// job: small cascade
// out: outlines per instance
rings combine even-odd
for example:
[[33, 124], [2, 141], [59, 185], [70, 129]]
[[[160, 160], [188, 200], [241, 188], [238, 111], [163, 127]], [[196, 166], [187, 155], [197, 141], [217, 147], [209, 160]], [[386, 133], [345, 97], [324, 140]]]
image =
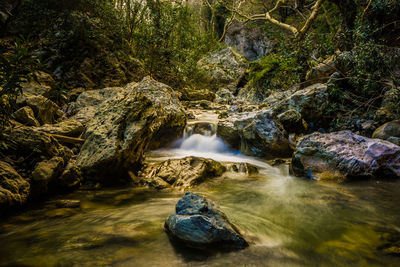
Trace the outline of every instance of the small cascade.
[[159, 160], [163, 160], [171, 158], [179, 158], [189, 156], [193, 156], [206, 158], [210, 158], [216, 161], [238, 163], [248, 163], [261, 168], [270, 172], [277, 173], [277, 169], [272, 167], [265, 162], [254, 158], [242, 155], [239, 151], [232, 150], [223, 140], [216, 135], [217, 127], [217, 121], [194, 121], [187, 124], [182, 138], [177, 141], [174, 146], [168, 149], [155, 151], [153, 153]]

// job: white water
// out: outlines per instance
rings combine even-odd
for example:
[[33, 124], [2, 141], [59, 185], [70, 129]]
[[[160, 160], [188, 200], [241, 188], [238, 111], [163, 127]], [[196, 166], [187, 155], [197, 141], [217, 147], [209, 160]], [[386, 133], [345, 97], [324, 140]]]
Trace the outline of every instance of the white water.
[[172, 148], [153, 151], [147, 155], [153, 160], [165, 160], [173, 158], [181, 158], [191, 156], [207, 158], [222, 162], [231, 162], [238, 163], [242, 162], [251, 164], [271, 173], [277, 174], [281, 172], [280, 170], [271, 166], [267, 163], [261, 160], [255, 159], [255, 158], [243, 155], [238, 151], [233, 150], [226, 145], [221, 138], [217, 137], [216, 134], [210, 135], [192, 134], [191, 136], [186, 130], [184, 136], [179, 140], [175, 144]]

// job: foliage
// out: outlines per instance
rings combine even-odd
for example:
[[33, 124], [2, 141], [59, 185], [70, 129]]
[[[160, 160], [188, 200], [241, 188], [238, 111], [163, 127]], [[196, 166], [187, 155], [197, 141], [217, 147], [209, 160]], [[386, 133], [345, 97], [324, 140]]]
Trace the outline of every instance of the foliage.
[[252, 62], [250, 65], [250, 72], [249, 77], [250, 81], [254, 86], [263, 88], [265, 90], [283, 90], [300, 81], [299, 69], [297, 63], [297, 59], [293, 54], [289, 54], [285, 55], [278, 53], [270, 53], [259, 61]]
[[35, 72], [39, 65], [37, 61], [32, 56], [29, 46], [29, 42], [22, 38], [18, 38], [16, 42], [12, 53], [0, 53], [0, 103], [1, 101], [0, 110], [0, 123], [2, 127], [5, 124], [10, 116], [15, 111], [17, 98], [22, 92], [22, 88], [21, 84], [32, 79], [36, 79]]
[[197, 20], [196, 16], [190, 8], [185, 5], [174, 4], [168, 1], [147, 0], [147, 8], [141, 12], [145, 13], [143, 19], [136, 29], [133, 35], [132, 46], [132, 51], [134, 56], [144, 61], [145, 65], [149, 71], [155, 78], [175, 87], [182, 87], [191, 82], [189, 80], [192, 74], [196, 72], [196, 63], [205, 53], [218, 46], [217, 42], [208, 33], [202, 33], [197, 24]]

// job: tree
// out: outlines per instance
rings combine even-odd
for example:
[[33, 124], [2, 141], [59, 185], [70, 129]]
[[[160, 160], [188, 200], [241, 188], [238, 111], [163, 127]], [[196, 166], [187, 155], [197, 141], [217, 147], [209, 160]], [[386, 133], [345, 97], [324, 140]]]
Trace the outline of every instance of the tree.
[[[260, 1], [258, 4], [262, 6], [265, 11], [261, 13], [253, 13], [251, 8], [247, 11], [240, 6], [247, 1], [237, 0], [217, 0], [220, 4], [225, 6], [228, 10], [235, 14], [240, 18], [246, 21], [265, 20], [287, 31], [297, 38], [302, 39], [309, 29], [316, 18], [320, 9], [322, 5], [325, 0], [316, 0], [309, 11], [309, 13], [306, 18], [301, 11], [304, 7], [304, 1], [294, 0], [276, 0], [271, 3], [271, 1]], [[273, 14], [279, 11], [279, 9], [284, 5], [289, 6], [304, 17], [305, 17], [305, 22], [299, 26], [290, 24], [276, 18]], [[254, 2], [249, 3], [253, 4]]]

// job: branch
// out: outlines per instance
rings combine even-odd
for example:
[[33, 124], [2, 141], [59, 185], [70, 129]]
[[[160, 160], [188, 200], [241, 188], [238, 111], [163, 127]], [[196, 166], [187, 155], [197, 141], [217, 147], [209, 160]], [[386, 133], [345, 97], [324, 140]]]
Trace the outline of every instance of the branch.
[[310, 15], [302, 29], [299, 31], [298, 38], [301, 39], [302, 39], [305, 34], [309, 29], [316, 18], [319, 12], [321, 6], [324, 1], [325, 0], [318, 0], [312, 8], [312, 11]]

